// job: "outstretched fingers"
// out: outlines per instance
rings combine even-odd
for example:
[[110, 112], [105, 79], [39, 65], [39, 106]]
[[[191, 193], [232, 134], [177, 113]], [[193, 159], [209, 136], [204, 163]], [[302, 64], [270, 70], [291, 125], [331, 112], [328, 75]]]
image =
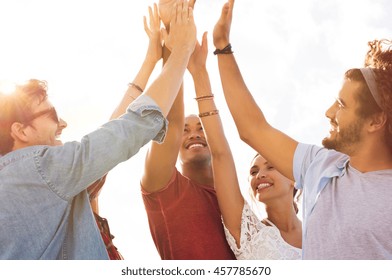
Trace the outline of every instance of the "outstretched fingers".
[[187, 11], [188, 11], [188, 15], [187, 20], [188, 18], [188, 22], [192, 23], [194, 22], [194, 18], [193, 9], [192, 7], [188, 6]]
[[195, 8], [194, 7], [196, 0], [190, 0], [189, 3], [189, 7]]
[[172, 20], [177, 23], [182, 23], [193, 22], [194, 20], [193, 14], [193, 10], [190, 0], [189, 2], [185, 0], [178, 0], [176, 4], [176, 8], [172, 10], [175, 11], [175, 15], [172, 15]]
[[159, 29], [160, 26], [160, 22], [161, 20], [159, 16], [158, 7], [156, 3], [154, 3], [154, 18], [153, 16], [155, 26], [158, 26]]
[[231, 25], [233, 12], [234, 0], [230, 0], [223, 5], [221, 14], [214, 28], [213, 35], [213, 41], [216, 48], [221, 49], [228, 45], [229, 41]]
[[143, 17], [144, 27], [145, 32], [146, 32], [149, 37], [153, 34], [152, 33], [160, 30], [160, 17], [159, 17], [157, 5], [154, 2], [154, 12], [153, 10], [150, 6], [148, 7], [149, 15], [149, 23], [148, 25], [146, 16]]
[[188, 2], [186, 1], [179, 1], [183, 3], [181, 3], [178, 8], [178, 12], [177, 16], [178, 18], [178, 22], [186, 23], [188, 20]]
[[221, 18], [222, 20], [231, 19], [232, 17], [234, 4], [234, 0], [229, 0], [229, 1], [225, 3], [222, 9]]

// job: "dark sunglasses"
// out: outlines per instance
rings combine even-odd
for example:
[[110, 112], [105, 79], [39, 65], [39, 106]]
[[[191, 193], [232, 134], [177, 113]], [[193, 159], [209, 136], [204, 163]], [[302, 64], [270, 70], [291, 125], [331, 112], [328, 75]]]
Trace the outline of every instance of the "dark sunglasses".
[[50, 108], [39, 112], [38, 112], [29, 116], [28, 119], [27, 123], [31, 123], [34, 120], [42, 116], [47, 115], [54, 121], [57, 123], [60, 123], [60, 119], [58, 116], [56, 109], [53, 107]]

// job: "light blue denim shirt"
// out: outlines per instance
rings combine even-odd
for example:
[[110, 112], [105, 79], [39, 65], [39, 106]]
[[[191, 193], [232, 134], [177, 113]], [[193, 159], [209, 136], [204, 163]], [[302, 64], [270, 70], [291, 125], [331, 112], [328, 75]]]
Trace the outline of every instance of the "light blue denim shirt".
[[95, 221], [90, 205], [88, 195], [86, 190], [89, 185], [104, 175], [118, 164], [128, 159], [138, 152], [140, 148], [151, 140], [162, 141], [167, 130], [167, 122], [156, 103], [147, 96], [141, 96], [131, 104], [124, 115], [103, 125], [93, 132], [83, 137], [81, 142], [69, 142], [61, 146], [33, 146], [17, 150], [9, 153], [0, 158], [0, 259], [108, 259], [108, 255]]

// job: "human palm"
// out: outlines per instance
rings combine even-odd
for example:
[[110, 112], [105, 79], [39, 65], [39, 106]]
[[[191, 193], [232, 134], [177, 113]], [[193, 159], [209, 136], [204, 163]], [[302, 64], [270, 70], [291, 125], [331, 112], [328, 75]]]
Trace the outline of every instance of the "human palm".
[[166, 28], [169, 26], [171, 17], [172, 9], [177, 0], [159, 0], [158, 6], [159, 8], [159, 14], [162, 21]]
[[[176, 0], [159, 0], [158, 4], [159, 10], [159, 14], [162, 21], [165, 27], [167, 28], [169, 27], [172, 13], [172, 8], [173, 10], [174, 4], [178, 1]], [[197, 0], [190, 0], [189, 2], [189, 6], [193, 8], [196, 1]]]

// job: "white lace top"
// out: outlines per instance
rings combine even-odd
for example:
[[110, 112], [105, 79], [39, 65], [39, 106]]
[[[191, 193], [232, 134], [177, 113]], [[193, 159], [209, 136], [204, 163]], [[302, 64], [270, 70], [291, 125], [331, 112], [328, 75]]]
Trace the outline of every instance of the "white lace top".
[[282, 237], [278, 228], [267, 219], [264, 219], [272, 226], [267, 226], [261, 222], [251, 209], [248, 203], [245, 200], [242, 216], [240, 243], [240, 248], [237, 247], [235, 239], [230, 233], [228, 229], [224, 226], [227, 241], [238, 260], [259, 260], [263, 259], [276, 260], [290, 260], [288, 259], [296, 260], [301, 259], [301, 254], [302, 250], [287, 243]]

